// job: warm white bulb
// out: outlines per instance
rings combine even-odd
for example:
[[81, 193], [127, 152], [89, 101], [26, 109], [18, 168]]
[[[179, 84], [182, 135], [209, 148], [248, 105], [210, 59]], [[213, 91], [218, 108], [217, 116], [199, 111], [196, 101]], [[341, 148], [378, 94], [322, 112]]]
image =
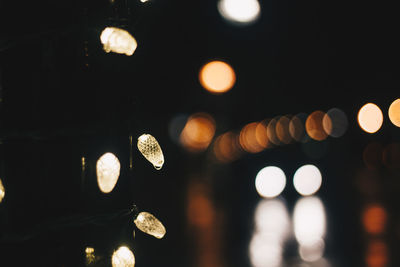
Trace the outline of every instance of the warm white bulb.
[[138, 229], [142, 231], [159, 239], [163, 238], [166, 233], [166, 230], [162, 223], [153, 215], [147, 212], [140, 212], [136, 219], [135, 218], [134, 222]]
[[311, 195], [317, 192], [321, 186], [322, 182], [322, 178], [321, 173], [317, 167], [313, 165], [305, 165], [301, 167], [295, 172], [293, 180], [294, 186], [297, 192], [302, 195], [305, 196]]
[[138, 142], [137, 145], [138, 149], [141, 153], [148, 161], [152, 163], [154, 167], [158, 170], [161, 169], [164, 163], [164, 156], [160, 146], [156, 139], [151, 135], [149, 134], [143, 134], [138, 138]]
[[97, 179], [98, 185], [100, 189], [103, 193], [108, 193], [112, 191], [116, 184], [118, 180], [120, 173], [120, 163], [118, 159], [114, 154], [110, 153], [106, 153], [98, 159], [96, 166]]
[[259, 18], [260, 14], [260, 5], [258, 0], [220, 0], [218, 3], [218, 9], [223, 18], [231, 22], [238, 24], [248, 24], [255, 21]]
[[2, 183], [2, 182], [0, 178], [0, 203], [1, 203], [5, 195], [5, 189]]
[[135, 265], [135, 258], [133, 253], [129, 248], [125, 246], [121, 246], [118, 250], [113, 253], [112, 258], [112, 267], [134, 267]]
[[286, 185], [286, 177], [284, 173], [280, 168], [273, 166], [269, 166], [264, 168], [259, 171], [256, 177], [255, 182], [256, 189], [260, 196], [267, 198], [272, 198], [278, 196], [284, 189]]
[[124, 30], [114, 27], [108, 27], [103, 30], [100, 36], [101, 43], [103, 44], [103, 48], [107, 53], [112, 52], [123, 54], [130, 56], [133, 54], [137, 47], [137, 43], [134, 37], [130, 33]]

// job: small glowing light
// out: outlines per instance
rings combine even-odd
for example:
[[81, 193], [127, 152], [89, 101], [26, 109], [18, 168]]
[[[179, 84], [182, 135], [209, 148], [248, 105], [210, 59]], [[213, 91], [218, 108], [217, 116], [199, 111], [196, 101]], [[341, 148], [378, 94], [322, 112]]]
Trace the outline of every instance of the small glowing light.
[[302, 195], [305, 196], [311, 195], [318, 191], [320, 187], [322, 182], [322, 178], [321, 174], [319, 170], [316, 166], [312, 165], [305, 165], [301, 167], [295, 172], [293, 180], [294, 186], [297, 192]]
[[267, 124], [266, 126], [265, 121], [262, 121], [258, 123], [255, 130], [255, 136], [258, 144], [264, 148], [268, 148], [269, 144], [268, 133], [267, 128]]
[[267, 148], [262, 145], [265, 145], [265, 140], [264, 143], [259, 143], [257, 137], [257, 128], [259, 124], [259, 123], [255, 122], [247, 124], [243, 127], [240, 133], [239, 140], [240, 144], [243, 149], [244, 150], [250, 153], [256, 153], [260, 152], [264, 149]]
[[145, 3], [149, 1], [150, 0], [140, 0], [140, 2]]
[[282, 245], [272, 240], [265, 236], [256, 234], [252, 238], [249, 245], [249, 257], [251, 262], [254, 267], [277, 267], [281, 265], [282, 259]]
[[398, 100], [393, 101], [389, 108], [388, 114], [390, 120], [395, 126], [400, 127], [400, 99], [396, 99]]
[[214, 136], [216, 127], [215, 121], [212, 116], [206, 113], [196, 113], [189, 117], [180, 135], [180, 141], [183, 146], [188, 150], [192, 152], [200, 152], [206, 150], [211, 142]]
[[340, 137], [346, 132], [348, 126], [348, 122], [346, 114], [341, 110], [337, 108], [333, 108], [328, 111], [323, 118], [323, 127], [326, 133], [335, 138]]
[[326, 228], [326, 224], [325, 211], [324, 206], [320, 199], [316, 197], [303, 197], [297, 201], [296, 206], [295, 204], [293, 219], [295, 236], [300, 245], [311, 245], [317, 242], [325, 236]]
[[376, 204], [372, 204], [365, 209], [363, 213], [362, 220], [364, 227], [366, 231], [367, 232], [371, 234], [380, 234], [384, 231], [386, 224], [387, 218], [387, 214], [384, 208], [380, 205]]
[[211, 93], [220, 94], [224, 93], [228, 91], [232, 88], [235, 83], [236, 79], [235, 73], [233, 69], [230, 65], [225, 62], [221, 61], [211, 61], [203, 66], [200, 71], [199, 76], [199, 80], [202, 86]]
[[153, 215], [147, 212], [140, 212], [134, 221], [135, 224], [139, 230], [155, 237], [159, 239], [163, 238], [166, 233], [166, 230], [162, 223]]
[[134, 267], [135, 265], [135, 258], [133, 253], [129, 248], [125, 246], [121, 246], [113, 253], [112, 258], [112, 267]]
[[89, 265], [95, 262], [94, 248], [90, 247], [86, 247], [85, 251], [86, 255], [86, 264]]
[[151, 163], [152, 163], [155, 168], [155, 169], [160, 170], [162, 167], [164, 163], [164, 156], [160, 146], [156, 139], [151, 135], [149, 134], [143, 134], [138, 138], [138, 141], [137, 145], [138, 149], [145, 158]]
[[255, 221], [255, 234], [267, 235], [272, 240], [282, 243], [288, 235], [290, 231], [290, 223], [289, 216], [286, 205], [279, 199], [264, 199], [259, 202], [256, 208], [254, 217]]
[[269, 166], [264, 168], [259, 171], [256, 177], [255, 182], [256, 189], [260, 196], [268, 198], [272, 198], [277, 196], [284, 190], [286, 183], [286, 177], [284, 173], [280, 168], [273, 166]]
[[304, 245], [300, 244], [299, 249], [299, 254], [301, 258], [305, 261], [309, 262], [313, 262], [317, 261], [322, 258], [324, 251], [325, 245], [324, 240], [320, 239], [315, 242], [315, 243]]
[[280, 141], [285, 144], [289, 144], [292, 140], [289, 130], [290, 119], [286, 116], [281, 116], [283, 117], [280, 117], [276, 124], [276, 130], [275, 128], [276, 134], [277, 136]]
[[360, 127], [366, 132], [370, 133], [374, 133], [378, 131], [381, 127], [383, 122], [383, 116], [382, 112], [378, 106], [372, 103], [368, 103], [363, 106], [360, 110], [358, 114], [358, 122]]
[[388, 250], [387, 246], [383, 241], [379, 240], [374, 240], [369, 243], [368, 246], [366, 255], [366, 259], [367, 267], [383, 267], [387, 266], [388, 260]]
[[280, 117], [274, 118], [269, 121], [267, 127], [267, 134], [269, 141], [275, 145], [280, 145], [281, 143], [278, 137], [277, 138], [276, 128], [277, 122], [279, 118]]
[[239, 140], [238, 135], [232, 132], [227, 132], [217, 137], [214, 143], [213, 151], [217, 159], [222, 162], [231, 162], [239, 158], [242, 152], [240, 148]]
[[309, 139], [305, 130], [305, 123], [308, 116], [304, 113], [300, 113], [295, 116], [290, 120], [289, 127], [289, 132], [292, 138], [297, 141], [300, 142], [304, 142], [308, 140]]
[[242, 24], [242, 25], [251, 23], [255, 21], [259, 18], [260, 14], [260, 3], [256, 0], [220, 0], [218, 3], [218, 9], [222, 17], [228, 21], [234, 23], [238, 24]]
[[[313, 139], [319, 141], [326, 139], [329, 133], [325, 132], [323, 125], [323, 118], [325, 117], [325, 113], [321, 111], [315, 111], [309, 115], [306, 121], [306, 130], [309, 136]], [[327, 116], [325, 124], [327, 125], [331, 125], [331, 122], [329, 116]]]
[[103, 44], [103, 48], [105, 52], [110, 53], [108, 52], [113, 52], [130, 56], [133, 54], [137, 47], [137, 43], [134, 37], [128, 32], [122, 29], [114, 27], [106, 27], [102, 32], [100, 36], [101, 43]]
[[1, 180], [0, 178], [0, 203], [1, 203], [5, 195], [5, 189]]
[[106, 153], [98, 159], [96, 166], [97, 180], [99, 188], [103, 193], [110, 193], [115, 186], [118, 180], [120, 173], [120, 163], [117, 157], [113, 153]]

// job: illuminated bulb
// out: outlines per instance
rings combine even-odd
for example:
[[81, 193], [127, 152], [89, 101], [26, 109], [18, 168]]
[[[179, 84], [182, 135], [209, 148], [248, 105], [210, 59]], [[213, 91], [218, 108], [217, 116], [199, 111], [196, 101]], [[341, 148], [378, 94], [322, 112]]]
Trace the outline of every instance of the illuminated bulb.
[[383, 122], [383, 116], [382, 112], [378, 106], [372, 103], [368, 103], [363, 106], [360, 110], [358, 114], [358, 122], [360, 126], [365, 132], [370, 133], [374, 133], [378, 131], [381, 127]]
[[260, 196], [268, 198], [272, 198], [278, 196], [284, 189], [286, 185], [286, 177], [284, 173], [280, 168], [274, 166], [270, 166], [264, 168], [259, 171], [256, 177], [255, 182], [256, 189]]
[[260, 3], [256, 0], [220, 0], [218, 3], [218, 9], [222, 17], [228, 21], [238, 24], [248, 24], [257, 20], [260, 15]]
[[389, 108], [388, 114], [390, 120], [395, 126], [400, 127], [400, 99], [396, 99], [398, 100], [393, 101]]
[[136, 219], [134, 221], [135, 224], [139, 230], [155, 237], [159, 239], [163, 238], [166, 233], [166, 230], [162, 223], [153, 215], [147, 212], [140, 212]]
[[162, 167], [164, 163], [164, 156], [160, 146], [156, 139], [151, 135], [149, 134], [143, 134], [138, 138], [138, 142], [137, 145], [138, 149], [147, 160], [152, 163], [154, 167], [159, 171]]
[[86, 261], [87, 265], [88, 265], [94, 262], [95, 261], [94, 248], [90, 247], [86, 247], [85, 251], [86, 255]]
[[134, 37], [128, 32], [122, 29], [114, 27], [106, 27], [102, 32], [100, 36], [101, 43], [103, 44], [103, 48], [105, 52], [110, 53], [108, 52], [113, 52], [130, 56], [133, 54], [137, 47], [137, 43]]
[[305, 196], [311, 195], [318, 191], [320, 187], [322, 182], [322, 178], [321, 174], [319, 170], [316, 166], [312, 165], [305, 165], [301, 167], [295, 172], [293, 180], [294, 186], [297, 192], [302, 195]]
[[235, 73], [233, 69], [230, 65], [225, 62], [221, 61], [211, 61], [203, 66], [200, 71], [199, 76], [199, 80], [202, 86], [211, 93], [220, 94], [224, 93], [230, 90], [234, 86], [236, 79]]
[[110, 153], [106, 153], [98, 159], [96, 166], [97, 179], [98, 185], [100, 189], [103, 193], [108, 193], [112, 191], [116, 184], [118, 180], [120, 173], [120, 163], [118, 159], [114, 154]]
[[2, 183], [2, 182], [0, 178], [0, 203], [1, 203], [5, 195], [5, 189]]
[[113, 253], [112, 258], [112, 267], [134, 267], [135, 265], [135, 259], [134, 255], [131, 250], [127, 247], [126, 246], [122, 246], [118, 248], [118, 250]]

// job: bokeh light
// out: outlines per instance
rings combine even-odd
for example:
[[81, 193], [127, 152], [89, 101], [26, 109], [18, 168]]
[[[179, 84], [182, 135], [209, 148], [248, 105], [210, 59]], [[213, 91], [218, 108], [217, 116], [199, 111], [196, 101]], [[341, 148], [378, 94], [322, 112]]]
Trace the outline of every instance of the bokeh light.
[[304, 197], [298, 200], [295, 206], [294, 211], [293, 218], [294, 230], [295, 236], [300, 245], [310, 246], [317, 242], [325, 236], [326, 228], [326, 222], [325, 209], [323, 204], [319, 198], [313, 196], [311, 197]]
[[390, 169], [399, 169], [400, 167], [400, 144], [398, 143], [394, 143], [387, 145], [383, 151], [382, 156], [383, 164]]
[[267, 126], [267, 135], [270, 142], [275, 145], [280, 145], [281, 143], [278, 137], [277, 138], [276, 129], [277, 121], [279, 120], [279, 116], [268, 121]]
[[118, 159], [114, 154], [110, 153], [106, 153], [100, 157], [97, 162], [96, 165], [97, 182], [100, 190], [104, 193], [110, 193], [115, 186], [118, 180], [120, 173], [120, 163]]
[[264, 148], [268, 148], [270, 144], [268, 137], [267, 124], [266, 126], [265, 121], [262, 121], [257, 124], [257, 125], [255, 133], [256, 139], [259, 145], [263, 147]]
[[293, 180], [294, 186], [297, 192], [302, 195], [305, 196], [311, 195], [318, 191], [320, 187], [322, 182], [322, 178], [321, 174], [319, 170], [316, 166], [312, 165], [305, 165], [301, 167], [295, 172]]
[[231, 162], [239, 158], [242, 153], [242, 151], [239, 143], [239, 139], [238, 135], [232, 132], [227, 132], [217, 137], [214, 143], [213, 147], [213, 151], [215, 156], [218, 161], [225, 163]]
[[[244, 150], [250, 153], [256, 153], [260, 152], [266, 148], [268, 144], [265, 138], [264, 139], [260, 136], [258, 135], [262, 134], [263, 129], [259, 129], [259, 124], [258, 122], [254, 122], [248, 124], [243, 127], [240, 133], [239, 140], [240, 144], [243, 149]], [[258, 132], [257, 130], [258, 127]]]
[[273, 166], [269, 166], [264, 168], [259, 171], [256, 177], [255, 182], [256, 189], [260, 196], [268, 198], [272, 198], [278, 196], [284, 189], [286, 185], [286, 177], [284, 173], [280, 168]]
[[180, 142], [180, 135], [186, 124], [189, 116], [182, 114], [178, 114], [171, 119], [168, 128], [168, 132], [171, 139], [174, 143], [179, 144]]
[[111, 52], [122, 54], [127, 54], [125, 55], [131, 56], [135, 51], [137, 47], [137, 43], [134, 37], [130, 33], [125, 30], [119, 28], [113, 27], [107, 27], [101, 32], [100, 39], [103, 46], [104, 51], [108, 53]]
[[0, 178], [0, 203], [1, 203], [5, 195], [5, 189], [3, 184]]
[[127, 247], [125, 246], [121, 246], [113, 253], [112, 258], [112, 267], [134, 267], [135, 265], [135, 259], [134, 255], [131, 250]]
[[384, 232], [387, 220], [387, 215], [386, 211], [381, 205], [377, 204], [371, 204], [364, 209], [362, 217], [362, 221], [364, 226], [365, 231], [371, 234], [380, 234]]
[[396, 100], [392, 102], [389, 108], [388, 113], [390, 121], [395, 125], [395, 126], [400, 127], [400, 99], [396, 99]]
[[309, 138], [306, 132], [305, 127], [305, 123], [308, 116], [304, 113], [300, 113], [292, 117], [289, 124], [289, 132], [290, 134], [293, 139], [299, 142], [306, 142]]
[[221, 94], [226, 92], [230, 90], [233, 86], [235, 84], [236, 78], [235, 72], [231, 66], [225, 62], [221, 61], [211, 61], [203, 66], [200, 71], [199, 76], [199, 80], [202, 86], [207, 90], [212, 93], [217, 94]]
[[378, 131], [381, 127], [383, 122], [383, 116], [382, 112], [378, 106], [372, 103], [368, 103], [363, 106], [359, 111], [358, 116], [358, 121], [359, 125], [362, 129], [363, 130], [368, 133], [374, 133]]
[[288, 235], [290, 231], [290, 221], [288, 211], [286, 206], [284, 202], [280, 199], [262, 199], [257, 205], [254, 216], [255, 220], [255, 234], [265, 235], [269, 236], [270, 239], [282, 243]]
[[333, 108], [328, 111], [323, 118], [323, 127], [326, 133], [327, 133], [331, 136], [337, 138], [343, 136], [343, 135], [346, 131], [348, 126], [348, 120], [346, 114], [341, 110], [337, 108]]
[[251, 23], [255, 21], [259, 18], [260, 14], [260, 5], [258, 0], [220, 0], [218, 3], [218, 9], [222, 17], [228, 21], [235, 24], [247, 24]]
[[377, 169], [382, 165], [383, 155], [383, 147], [380, 143], [374, 142], [368, 144], [365, 148], [363, 152], [363, 161], [365, 165], [367, 168], [372, 170]]
[[325, 245], [324, 240], [320, 239], [315, 242], [315, 243], [304, 245], [300, 244], [299, 247], [299, 254], [302, 259], [307, 262], [313, 262], [317, 261], [322, 258], [324, 251]]
[[383, 241], [379, 240], [374, 240], [370, 242], [369, 242], [367, 247], [366, 260], [367, 267], [383, 267], [387, 266], [388, 260], [388, 250], [387, 246]]
[[[319, 141], [321, 141], [327, 138], [328, 134], [324, 129], [323, 122], [324, 116], [325, 118], [325, 113], [321, 111], [315, 111], [308, 116], [305, 127], [308, 134], [312, 139]], [[331, 122], [328, 116], [324, 124], [330, 125], [329, 124], [331, 125]]]
[[289, 144], [292, 140], [289, 129], [290, 120], [287, 116], [283, 116], [279, 118], [276, 124], [276, 128], [275, 129], [276, 135], [281, 142], [285, 144]]
[[205, 113], [197, 113], [191, 116], [190, 116], [180, 136], [180, 141], [183, 147], [185, 147], [188, 151], [195, 152], [199, 152], [204, 151], [208, 147], [212, 140], [214, 136], [216, 127], [215, 121], [209, 114]]
[[256, 234], [252, 238], [249, 245], [249, 256], [252, 266], [257, 267], [279, 267], [282, 262], [282, 254], [283, 250], [282, 245], [270, 239], [266, 236]]

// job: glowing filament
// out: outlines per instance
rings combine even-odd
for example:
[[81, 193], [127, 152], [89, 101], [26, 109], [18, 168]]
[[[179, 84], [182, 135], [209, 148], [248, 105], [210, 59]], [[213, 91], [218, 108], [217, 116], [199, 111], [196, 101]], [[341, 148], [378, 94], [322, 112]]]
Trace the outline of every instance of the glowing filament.
[[134, 37], [128, 32], [122, 29], [117, 28], [113, 27], [106, 27], [102, 32], [100, 36], [101, 43], [103, 44], [103, 48], [105, 52], [109, 53], [109, 51], [130, 56], [133, 54], [137, 47], [137, 43]]
[[112, 258], [112, 267], [134, 267], [135, 265], [135, 259], [134, 255], [131, 250], [127, 247], [126, 246], [122, 246], [118, 248], [118, 250], [113, 253]]
[[120, 163], [118, 159], [114, 154], [110, 153], [106, 153], [98, 159], [96, 166], [97, 179], [98, 185], [100, 189], [103, 193], [108, 193], [112, 191], [116, 184], [118, 180], [120, 173]]
[[1, 203], [5, 195], [5, 189], [2, 183], [2, 182], [0, 178], [0, 203]]
[[143, 134], [138, 138], [138, 142], [137, 145], [138, 149], [147, 160], [152, 163], [154, 167], [158, 170], [161, 169], [164, 163], [164, 156], [160, 146], [156, 139], [151, 135], [149, 134]]
[[159, 239], [163, 238], [166, 233], [166, 230], [162, 223], [153, 215], [147, 212], [141, 212], [134, 221], [135, 224], [139, 230], [155, 237]]

